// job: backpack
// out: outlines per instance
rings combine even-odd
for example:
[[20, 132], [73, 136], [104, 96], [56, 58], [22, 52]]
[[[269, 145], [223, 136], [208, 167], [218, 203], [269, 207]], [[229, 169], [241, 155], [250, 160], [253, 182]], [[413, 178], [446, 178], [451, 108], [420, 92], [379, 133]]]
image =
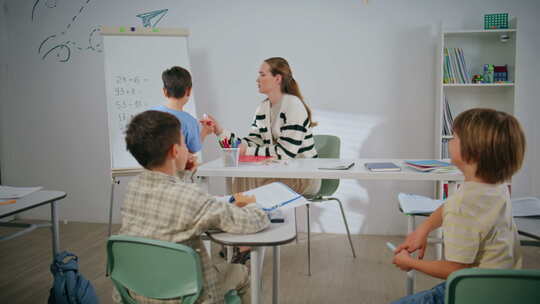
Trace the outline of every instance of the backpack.
[[94, 288], [87, 279], [82, 276], [79, 272], [78, 257], [71, 253], [64, 251], [56, 255], [50, 267], [51, 272], [54, 278], [53, 286], [50, 290], [50, 293], [48, 301], [49, 304], [98, 304], [99, 302]]

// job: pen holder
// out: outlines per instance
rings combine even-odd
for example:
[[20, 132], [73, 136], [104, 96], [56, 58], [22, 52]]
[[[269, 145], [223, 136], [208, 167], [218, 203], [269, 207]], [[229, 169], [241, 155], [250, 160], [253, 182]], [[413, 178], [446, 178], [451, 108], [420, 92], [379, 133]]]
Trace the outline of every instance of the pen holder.
[[239, 161], [239, 148], [223, 148], [224, 149], [221, 149], [222, 153], [222, 157], [223, 163], [225, 167], [238, 167]]

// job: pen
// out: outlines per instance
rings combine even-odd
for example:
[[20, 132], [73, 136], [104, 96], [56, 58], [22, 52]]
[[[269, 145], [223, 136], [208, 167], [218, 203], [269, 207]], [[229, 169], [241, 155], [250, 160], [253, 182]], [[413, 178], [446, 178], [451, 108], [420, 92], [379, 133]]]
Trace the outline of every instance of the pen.
[[395, 245], [390, 242], [386, 242], [386, 245], [393, 253], [396, 249]]

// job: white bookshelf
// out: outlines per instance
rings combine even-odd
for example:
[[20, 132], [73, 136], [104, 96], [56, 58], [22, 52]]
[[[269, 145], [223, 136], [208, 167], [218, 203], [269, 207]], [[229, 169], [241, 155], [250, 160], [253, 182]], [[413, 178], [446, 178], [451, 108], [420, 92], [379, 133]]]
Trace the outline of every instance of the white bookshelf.
[[[454, 119], [460, 113], [468, 109], [478, 107], [491, 108], [513, 114], [515, 101], [516, 71], [516, 50], [517, 28], [500, 30], [465, 30], [441, 31], [437, 51], [438, 61], [436, 75], [437, 90], [435, 126], [435, 158], [449, 158], [448, 154], [443, 153], [443, 146], [453, 137], [449, 135], [443, 135], [444, 111], [444, 101], [446, 96]], [[508, 83], [443, 83], [444, 69], [444, 48], [462, 48], [466, 64], [471, 76], [475, 74], [482, 74], [483, 64], [508, 65]], [[505, 43], [500, 40], [502, 34], [509, 37]]]

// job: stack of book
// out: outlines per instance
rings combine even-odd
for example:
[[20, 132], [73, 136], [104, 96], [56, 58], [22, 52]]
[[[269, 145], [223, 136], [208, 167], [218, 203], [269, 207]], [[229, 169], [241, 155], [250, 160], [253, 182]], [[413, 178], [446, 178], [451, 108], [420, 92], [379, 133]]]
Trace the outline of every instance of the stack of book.
[[447, 162], [436, 160], [416, 160], [414, 161], [405, 161], [405, 164], [409, 167], [418, 171], [427, 172], [446, 172], [456, 170], [455, 166]]
[[449, 158], [448, 147], [448, 143], [451, 138], [453, 134], [452, 130], [453, 122], [453, 117], [448, 101], [447, 97], [445, 95], [444, 99], [443, 114], [442, 129], [441, 156], [439, 156], [443, 159]]
[[444, 48], [444, 60], [443, 83], [449, 84], [456, 83], [471, 83], [470, 71], [469, 71], [465, 61], [465, 57], [462, 48]]

